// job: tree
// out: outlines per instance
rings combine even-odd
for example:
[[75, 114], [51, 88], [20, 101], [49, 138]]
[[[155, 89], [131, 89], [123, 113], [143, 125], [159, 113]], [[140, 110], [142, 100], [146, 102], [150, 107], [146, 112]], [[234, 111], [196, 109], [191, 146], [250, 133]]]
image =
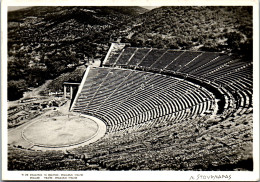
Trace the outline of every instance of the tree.
[[8, 100], [11, 101], [16, 100], [22, 97], [23, 97], [23, 92], [27, 90], [28, 88], [28, 86], [25, 80], [23, 79], [19, 79], [21, 80], [14, 80], [8, 81]]
[[243, 35], [242, 37], [241, 33], [233, 32], [228, 32], [230, 33], [226, 33], [225, 36], [227, 39], [226, 44], [227, 42], [228, 48], [230, 48], [232, 52], [236, 52], [240, 50], [240, 45], [243, 39]]

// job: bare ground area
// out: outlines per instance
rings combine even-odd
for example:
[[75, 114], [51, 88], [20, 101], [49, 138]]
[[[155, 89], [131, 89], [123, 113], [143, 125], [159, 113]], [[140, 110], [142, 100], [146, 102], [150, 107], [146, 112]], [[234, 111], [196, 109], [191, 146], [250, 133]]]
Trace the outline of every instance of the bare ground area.
[[37, 117], [36, 122], [29, 125], [23, 129], [23, 138], [35, 145], [50, 147], [50, 146], [57, 147], [68, 146], [83, 142], [90, 138], [96, 133], [98, 129], [98, 125], [93, 120], [82, 117], [78, 117], [77, 115], [68, 116], [62, 115], [61, 116], [41, 118], [39, 120]]

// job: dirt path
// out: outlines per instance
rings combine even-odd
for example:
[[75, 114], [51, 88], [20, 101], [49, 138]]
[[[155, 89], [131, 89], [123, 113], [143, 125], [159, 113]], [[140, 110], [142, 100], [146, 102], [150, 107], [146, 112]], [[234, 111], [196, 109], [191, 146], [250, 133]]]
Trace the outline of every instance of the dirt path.
[[49, 84], [50, 84], [52, 80], [46, 80], [46, 82], [42, 85], [36, 88], [35, 88], [31, 91], [25, 92], [22, 99], [33, 97], [37, 97], [40, 96], [40, 92], [46, 89]]

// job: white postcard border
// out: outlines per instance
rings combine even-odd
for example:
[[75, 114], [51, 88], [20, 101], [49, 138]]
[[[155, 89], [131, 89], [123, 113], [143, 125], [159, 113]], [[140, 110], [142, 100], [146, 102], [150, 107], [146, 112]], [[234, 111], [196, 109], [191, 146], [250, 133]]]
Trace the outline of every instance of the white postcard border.
[[[259, 180], [259, 100], [259, 4], [257, 0], [229, 0], [225, 1], [209, 0], [189, 0], [185, 1], [175, 0], [160, 1], [152, 0], [126, 0], [128, 1], [112, 0], [101, 1], [93, 0], [88, 1], [80, 0], [62, 0], [64, 1], [56, 0], [3, 0], [1, 6], [1, 87], [1, 105], [2, 109], [1, 112], [2, 144], [2, 180], [30, 180], [30, 176], [42, 175], [41, 180], [47, 181], [44, 176], [58, 175], [59, 176], [71, 174], [73, 177], [77, 176], [77, 179], [62, 179], [63, 181], [72, 180], [80, 181], [81, 180], [132, 180], [141, 181], [145, 180], [154, 181], [190, 181], [188, 180], [197, 181], [255, 181]], [[222, 6], [233, 5], [237, 6], [244, 5], [253, 6], [253, 39], [254, 43], [253, 82], [253, 106], [254, 110], [253, 135], [254, 145], [253, 149], [254, 171], [236, 172], [238, 171], [155, 171], [8, 171], [7, 168], [7, 101], [7, 32], [7, 6], [26, 6], [57, 6], [55, 5], [63, 6], [91, 6], [95, 5], [102, 6], [127, 6], [131, 5], [148, 6], [152, 6], [201, 5], [224, 5]], [[50, 179], [49, 180], [53, 181], [56, 179]]]

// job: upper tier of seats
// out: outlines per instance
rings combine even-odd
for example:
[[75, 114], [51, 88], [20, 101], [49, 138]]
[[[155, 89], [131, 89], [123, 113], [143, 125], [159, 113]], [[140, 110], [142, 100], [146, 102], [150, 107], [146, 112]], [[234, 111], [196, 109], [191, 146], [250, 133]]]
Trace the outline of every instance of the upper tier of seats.
[[[252, 75], [253, 69], [252, 62], [246, 62], [234, 56], [221, 53], [213, 52], [190, 51], [162, 49], [148, 48], [126, 47], [123, 44], [112, 44], [110, 52], [104, 61], [104, 66], [109, 67], [118, 67], [136, 69], [148, 71], [153, 71], [161, 73], [169, 73], [175, 75], [180, 75], [202, 81], [218, 88], [225, 98], [225, 109], [230, 108], [236, 108], [245, 107], [251, 111], [252, 109], [252, 100], [253, 82]], [[241, 112], [235, 112], [235, 114], [239, 114]], [[115, 47], [117, 47], [116, 52]]]

